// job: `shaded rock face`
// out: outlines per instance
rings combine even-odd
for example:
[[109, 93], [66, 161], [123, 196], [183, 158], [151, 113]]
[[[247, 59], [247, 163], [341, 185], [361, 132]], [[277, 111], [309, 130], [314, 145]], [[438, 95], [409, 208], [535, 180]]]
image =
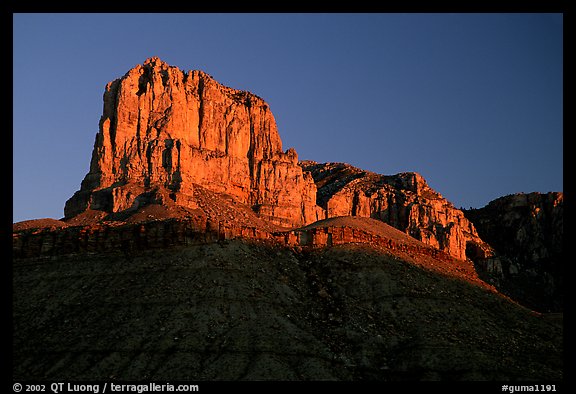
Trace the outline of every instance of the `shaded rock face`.
[[480, 251], [487, 256], [491, 255], [491, 249], [478, 235], [474, 226], [464, 215], [462, 211], [456, 208], [439, 193], [430, 188], [422, 176], [416, 173], [409, 172], [388, 176], [365, 171], [343, 163], [318, 163], [311, 161], [301, 161], [301, 167], [311, 173], [318, 189], [317, 204], [326, 210], [327, 217], [344, 216], [354, 216], [369, 217], [383, 221], [427, 244], [435, 247], [459, 259], [466, 259], [467, 246], [471, 249]]
[[474, 224], [478, 230], [479, 235], [495, 249], [497, 255], [487, 258], [474, 258], [475, 263], [480, 274], [493, 283], [503, 292], [537, 310], [546, 311], [561, 311], [563, 302], [563, 192], [552, 192], [547, 194], [533, 193], [526, 194], [521, 193], [498, 198], [483, 208], [466, 210], [465, 214]]
[[238, 201], [246, 204], [273, 223], [289, 226], [299, 225], [317, 220], [322, 212], [315, 206], [316, 188], [311, 178], [304, 176], [294, 149], [282, 151], [282, 144], [271, 109], [262, 99], [250, 93], [225, 87], [201, 71], [184, 72], [156, 58], [150, 58], [142, 65], [137, 65], [121, 78], [107, 84], [104, 95], [104, 106], [94, 147], [89, 171], [82, 183], [81, 188], [65, 205], [65, 218], [69, 219], [89, 209], [111, 212], [119, 212], [137, 208], [142, 202], [139, 196], [160, 189], [168, 191], [171, 199], [181, 206], [196, 208], [193, 192], [195, 185], [200, 185], [212, 191], [231, 195]]

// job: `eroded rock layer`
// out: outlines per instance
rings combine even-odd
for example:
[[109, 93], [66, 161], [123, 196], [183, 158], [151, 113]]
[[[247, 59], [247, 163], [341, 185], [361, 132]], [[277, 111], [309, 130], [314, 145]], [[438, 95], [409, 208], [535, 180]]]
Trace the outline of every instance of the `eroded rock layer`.
[[462, 211], [456, 208], [439, 193], [429, 187], [424, 178], [419, 173], [409, 172], [392, 175], [382, 175], [360, 169], [344, 163], [319, 163], [304, 160], [301, 164], [304, 170], [311, 173], [318, 189], [317, 204], [327, 211], [327, 217], [346, 216], [354, 216], [369, 217], [383, 221], [421, 241], [442, 250], [459, 259], [466, 259], [466, 247], [490, 255], [492, 250], [478, 235], [474, 226], [464, 215]]

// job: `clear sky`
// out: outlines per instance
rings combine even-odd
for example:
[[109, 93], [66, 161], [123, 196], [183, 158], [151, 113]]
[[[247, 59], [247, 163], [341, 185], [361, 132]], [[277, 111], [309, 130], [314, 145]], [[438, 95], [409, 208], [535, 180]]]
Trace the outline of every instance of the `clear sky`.
[[517, 192], [563, 191], [563, 14], [499, 14], [66, 14], [13, 14], [13, 221], [50, 217], [61, 218], [65, 201], [77, 190], [87, 171], [102, 109], [102, 96], [106, 83], [120, 77], [152, 55], [184, 70], [202, 69], [224, 85], [249, 91], [267, 100], [276, 119], [285, 150], [294, 146], [300, 158], [324, 162], [346, 162], [367, 170], [388, 175], [411, 170], [422, 174], [429, 184], [457, 207], [481, 207], [495, 198]]

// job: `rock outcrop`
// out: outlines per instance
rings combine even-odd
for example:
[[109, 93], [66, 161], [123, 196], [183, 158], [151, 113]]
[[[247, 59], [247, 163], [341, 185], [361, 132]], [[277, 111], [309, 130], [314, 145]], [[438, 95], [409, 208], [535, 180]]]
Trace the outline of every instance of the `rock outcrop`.
[[123, 77], [107, 84], [104, 95], [104, 107], [92, 155], [89, 172], [82, 182], [80, 190], [65, 204], [65, 218], [69, 219], [89, 209], [111, 213], [137, 209], [158, 190], [165, 191], [178, 205], [194, 209], [198, 207], [193, 195], [196, 184], [212, 191], [231, 195], [238, 201], [248, 205], [263, 217], [274, 223], [285, 226], [296, 226], [322, 219], [322, 212], [315, 205], [316, 189], [311, 177], [303, 175], [296, 151], [292, 148], [284, 152], [273, 115], [268, 105], [256, 95], [223, 86], [203, 71], [184, 72], [154, 57], [133, 68]]
[[459, 259], [466, 259], [467, 248], [483, 252], [487, 258], [492, 253], [490, 247], [479, 237], [473, 224], [466, 218], [461, 210], [457, 209], [439, 193], [430, 188], [422, 176], [417, 173], [409, 172], [386, 176], [363, 170], [344, 163], [318, 163], [311, 161], [301, 161], [301, 167], [311, 173], [318, 189], [317, 204], [327, 211], [327, 217], [344, 216], [354, 216], [369, 217], [383, 221], [419, 240], [446, 252]]
[[563, 192], [551, 192], [546, 194], [536, 193], [508, 195], [497, 199], [480, 209], [465, 210], [465, 215], [476, 227], [481, 238], [490, 244], [496, 250], [496, 255], [488, 258], [474, 258], [479, 274], [487, 280], [493, 283], [503, 292], [535, 309], [543, 311], [562, 311], [563, 304]]

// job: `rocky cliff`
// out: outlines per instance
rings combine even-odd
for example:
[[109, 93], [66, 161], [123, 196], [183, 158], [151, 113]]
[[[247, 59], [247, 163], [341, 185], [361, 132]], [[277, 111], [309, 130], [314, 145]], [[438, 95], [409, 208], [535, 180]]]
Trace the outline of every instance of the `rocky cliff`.
[[327, 217], [344, 216], [348, 215], [374, 218], [385, 222], [421, 241], [442, 250], [459, 259], [466, 259], [466, 248], [471, 248], [487, 255], [491, 255], [491, 249], [478, 235], [474, 226], [464, 215], [462, 211], [456, 208], [439, 193], [429, 187], [424, 178], [417, 173], [409, 172], [392, 175], [382, 175], [360, 169], [344, 163], [318, 163], [311, 161], [301, 161], [301, 165], [304, 170], [311, 173], [318, 189], [317, 204], [327, 211]]
[[104, 95], [104, 105], [90, 165], [90, 170], [82, 182], [80, 190], [65, 204], [65, 218], [69, 219], [90, 209], [110, 213], [136, 209], [159, 190], [165, 190], [172, 200], [182, 207], [198, 208], [193, 192], [196, 184], [212, 191], [231, 195], [238, 201], [246, 204], [271, 222], [286, 226], [295, 226], [321, 219], [322, 213], [315, 205], [316, 191], [312, 178], [303, 174], [294, 148], [283, 152], [274, 117], [268, 105], [254, 94], [225, 87], [202, 71], [184, 72], [156, 58], [150, 58], [142, 65], [135, 66], [121, 78], [107, 84]]
[[502, 291], [536, 309], [546, 311], [561, 311], [563, 307], [563, 266], [564, 262], [563, 249], [563, 193], [559, 192], [543, 193], [520, 193], [499, 198], [491, 202], [483, 208], [464, 211], [466, 216], [474, 223], [481, 238], [490, 244], [498, 254], [488, 258], [474, 258], [477, 268], [485, 279], [492, 282]]

